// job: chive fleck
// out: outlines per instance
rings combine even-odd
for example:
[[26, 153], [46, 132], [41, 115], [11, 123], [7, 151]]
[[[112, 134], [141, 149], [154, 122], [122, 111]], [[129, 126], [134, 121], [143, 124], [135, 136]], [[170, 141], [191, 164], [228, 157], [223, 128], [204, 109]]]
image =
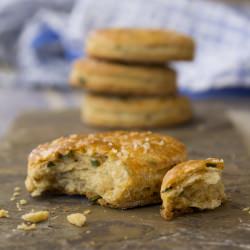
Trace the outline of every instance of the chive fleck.
[[96, 159], [91, 159], [90, 161], [92, 166], [95, 167], [97, 167], [101, 165], [100, 161]]
[[217, 166], [217, 164], [216, 163], [208, 162], [206, 163], [206, 167], [216, 168]]
[[54, 162], [50, 161], [49, 163], [48, 161], [47, 167], [50, 168], [56, 166], [56, 164]]
[[79, 80], [80, 84], [84, 85], [85, 83], [85, 79], [82, 77], [80, 77]]
[[160, 193], [163, 193], [168, 192], [172, 190], [172, 187], [169, 187], [167, 188]]
[[73, 151], [70, 150], [67, 154], [63, 155], [62, 154], [60, 158], [57, 158], [61, 160], [73, 159], [74, 155]]
[[88, 199], [92, 202], [94, 202], [101, 198], [101, 196], [97, 195], [95, 196], [93, 196]]

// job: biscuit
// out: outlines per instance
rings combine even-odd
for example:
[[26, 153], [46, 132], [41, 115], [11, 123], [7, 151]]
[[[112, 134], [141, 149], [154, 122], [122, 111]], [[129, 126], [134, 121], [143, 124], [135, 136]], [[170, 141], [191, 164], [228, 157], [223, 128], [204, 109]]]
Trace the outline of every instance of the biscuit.
[[68, 137], [63, 137], [48, 143], [39, 146], [31, 152], [28, 162], [28, 172], [25, 184], [28, 191], [34, 196], [38, 196], [48, 191], [53, 192], [72, 195], [84, 195], [92, 201], [94, 201], [101, 205], [117, 208], [127, 208], [146, 205], [160, 202], [160, 188], [163, 177], [167, 170], [186, 159], [186, 150], [184, 145], [177, 140], [169, 136], [156, 134], [149, 132], [129, 132], [117, 131], [96, 134], [82, 135], [72, 135]]
[[73, 66], [70, 78], [71, 85], [76, 86], [83, 87], [91, 92], [109, 94], [127, 95], [154, 96], [171, 95], [176, 94], [177, 90], [176, 81], [176, 74], [174, 70], [164, 67], [135, 66], [137, 65], [130, 66], [125, 64], [118, 64], [91, 59], [86, 59], [84, 60], [77, 60]]
[[161, 186], [161, 198], [163, 202], [161, 210], [161, 214], [163, 218], [169, 220], [179, 214], [192, 212], [196, 209], [197, 210], [213, 209], [220, 206], [225, 199], [224, 186], [221, 179], [221, 174], [224, 164], [223, 160], [212, 158], [204, 160], [192, 160], [178, 164], [166, 173]]
[[184, 96], [164, 98], [155, 97], [139, 98], [127, 98], [109, 97], [87, 94], [84, 99], [81, 110], [82, 114], [82, 119], [86, 124], [99, 127], [120, 128], [139, 128], [162, 127], [172, 126], [184, 123], [188, 121], [192, 118], [192, 112], [191, 105], [188, 99]]
[[155, 29], [143, 29], [121, 28], [115, 29], [105, 29], [97, 30], [91, 33], [90, 34], [86, 42], [86, 51], [89, 56], [103, 59], [127, 62], [144, 63], [165, 63], [166, 61], [179, 60], [193, 60], [195, 45], [192, 38], [174, 31]]

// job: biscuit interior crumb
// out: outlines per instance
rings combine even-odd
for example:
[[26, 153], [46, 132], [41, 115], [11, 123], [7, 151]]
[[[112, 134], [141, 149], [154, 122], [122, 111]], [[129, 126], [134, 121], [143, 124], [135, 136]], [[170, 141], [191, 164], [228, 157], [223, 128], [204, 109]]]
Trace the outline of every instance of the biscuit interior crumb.
[[76, 226], [81, 227], [85, 224], [86, 220], [86, 219], [85, 215], [84, 215], [80, 213], [73, 213], [75, 214], [71, 214], [67, 216], [67, 218], [68, 222]]
[[47, 220], [49, 216], [49, 212], [47, 211], [40, 211], [36, 212], [31, 212], [23, 215], [22, 218], [24, 220], [29, 222], [36, 223], [41, 222]]
[[15, 187], [14, 190], [16, 192], [18, 192], [22, 189], [19, 187]]
[[3, 209], [0, 209], [0, 218], [5, 218], [9, 217], [8, 211]]
[[37, 229], [36, 228], [36, 224], [34, 223], [28, 225], [28, 224], [23, 223], [19, 225], [18, 224], [17, 229], [20, 230], [29, 231]]

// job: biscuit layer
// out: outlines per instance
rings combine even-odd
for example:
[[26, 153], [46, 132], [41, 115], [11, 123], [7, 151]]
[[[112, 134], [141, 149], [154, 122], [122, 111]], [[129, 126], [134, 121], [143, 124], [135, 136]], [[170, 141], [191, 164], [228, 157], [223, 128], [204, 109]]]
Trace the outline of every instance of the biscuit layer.
[[192, 117], [192, 111], [190, 101], [185, 97], [181, 96], [177, 97], [161, 98], [152, 97], [144, 98], [114, 98], [88, 94], [85, 97], [82, 107], [82, 118], [85, 123], [94, 126], [103, 127], [126, 128], [139, 128], [162, 127], [174, 126], [175, 125], [182, 124], [189, 121]]
[[176, 78], [176, 74], [174, 70], [166, 67], [150, 67], [134, 65], [130, 66], [130, 65], [121, 64], [106, 62], [89, 58], [84, 60], [77, 60], [73, 65], [70, 79], [70, 83], [74, 86], [82, 87], [92, 92], [107, 94], [129, 95], [152, 96], [160, 96], [173, 95], [177, 93]]
[[173, 60], [192, 60], [194, 56], [194, 51], [195, 45], [193, 39], [185, 35], [175, 32], [176, 31], [149, 29], [137, 29], [121, 28], [119, 29], [102, 29], [91, 33], [87, 40], [86, 48], [87, 54], [93, 57], [128, 62], [139, 62], [162, 63]]

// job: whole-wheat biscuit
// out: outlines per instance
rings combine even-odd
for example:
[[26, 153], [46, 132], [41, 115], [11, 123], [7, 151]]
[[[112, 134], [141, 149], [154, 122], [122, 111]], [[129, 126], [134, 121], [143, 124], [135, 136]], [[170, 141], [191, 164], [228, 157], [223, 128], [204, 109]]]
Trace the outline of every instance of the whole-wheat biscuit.
[[185, 160], [187, 155], [185, 146], [177, 140], [169, 136], [156, 134], [149, 132], [129, 132], [118, 131], [104, 133], [84, 135], [72, 135], [68, 137], [63, 137], [48, 143], [39, 146], [33, 150], [29, 156], [28, 165], [28, 174], [25, 182], [27, 190], [34, 196], [38, 196], [47, 191], [73, 195], [76, 194], [81, 195], [85, 195], [91, 200], [103, 205], [118, 208], [127, 208], [156, 203], [160, 202], [160, 188], [164, 174], [172, 167], [176, 164]]
[[84, 99], [81, 110], [83, 120], [86, 124], [99, 127], [120, 128], [139, 128], [162, 127], [172, 126], [184, 123], [188, 121], [192, 118], [192, 111], [190, 101], [185, 97], [181, 96], [165, 98], [156, 97], [138, 98], [134, 97], [126, 98], [110, 97], [88, 94]]
[[192, 60], [194, 56], [195, 43], [191, 37], [170, 30], [150, 29], [117, 28], [105, 29], [97, 30], [91, 33], [90, 34], [86, 42], [86, 51], [88, 55], [98, 58], [128, 62], [153, 63], [163, 63], [167, 61], [178, 60]]
[[77, 60], [73, 65], [70, 77], [70, 85], [82, 87], [92, 92], [108, 94], [129, 95], [152, 96], [172, 95], [177, 93], [176, 79], [176, 75], [175, 71], [167, 67], [143, 66], [120, 64], [96, 60], [88, 58], [84, 60]]
[[224, 166], [223, 160], [215, 158], [210, 158], [205, 160], [192, 160], [178, 164], [166, 173], [161, 186], [161, 198], [163, 202], [161, 212], [162, 217], [168, 220], [179, 214], [188, 213], [197, 210], [213, 209], [221, 205], [221, 204], [225, 199], [224, 186], [221, 180], [221, 173]]

